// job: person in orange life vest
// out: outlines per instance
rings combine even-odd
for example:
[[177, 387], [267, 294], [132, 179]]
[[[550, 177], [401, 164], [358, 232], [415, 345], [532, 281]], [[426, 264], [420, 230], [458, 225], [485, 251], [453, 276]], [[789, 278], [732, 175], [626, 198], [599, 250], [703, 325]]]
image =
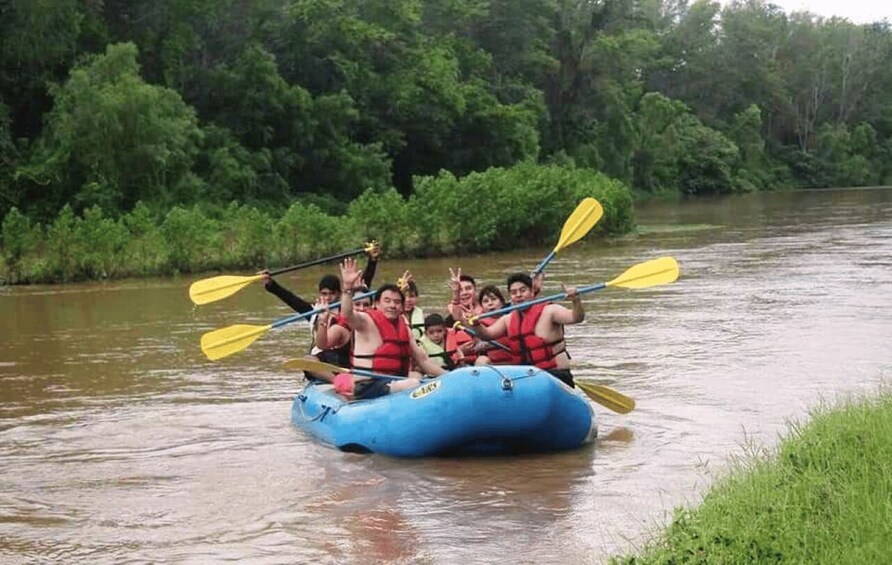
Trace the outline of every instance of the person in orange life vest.
[[460, 268], [454, 270], [450, 268], [450, 286], [452, 290], [452, 302], [446, 307], [449, 314], [445, 320], [446, 326], [450, 329], [447, 334], [447, 350], [453, 351], [452, 360], [455, 366], [472, 365], [476, 361], [477, 355], [476, 349], [478, 340], [464, 331], [452, 329], [456, 321], [460, 321], [479, 314], [483, 311], [477, 299], [476, 282], [472, 276], [462, 274]]
[[[479, 339], [477, 345], [478, 356], [475, 362], [476, 365], [501, 364], [519, 364], [521, 359], [510, 352], [493, 346]], [[502, 308], [507, 305], [504, 297], [498, 287], [494, 285], [489, 285], [482, 288], [477, 298], [484, 312], [490, 312]], [[494, 324], [499, 318], [493, 317], [481, 319], [481, 324], [488, 326]], [[510, 348], [510, 341], [506, 336], [496, 341]]]
[[[404, 317], [404, 296], [396, 284], [386, 284], [379, 287], [375, 299], [375, 308], [359, 313], [354, 307], [352, 295], [362, 273], [356, 269], [356, 261], [349, 257], [341, 264], [341, 312], [354, 332], [353, 343], [352, 366], [373, 371], [377, 373], [399, 376], [407, 376], [412, 360], [426, 374], [437, 376], [445, 374], [445, 370], [432, 361], [412, 337]], [[420, 384], [420, 380], [407, 378], [393, 381], [365, 378], [356, 380], [353, 393], [355, 399], [372, 398], [415, 387]]]
[[[521, 363], [533, 365], [545, 370], [571, 387], [575, 386], [569, 363], [570, 359], [565, 347], [563, 326], [583, 322], [585, 315], [581, 301], [575, 286], [565, 286], [564, 291], [572, 304], [572, 309], [553, 303], [539, 303], [525, 310], [517, 310], [500, 318], [490, 326], [486, 326], [479, 320], [474, 320], [474, 328], [482, 338], [496, 340], [507, 336], [513, 354], [519, 357]], [[533, 300], [533, 282], [530, 276], [524, 273], [517, 273], [508, 277], [507, 282], [513, 304], [519, 304]]]

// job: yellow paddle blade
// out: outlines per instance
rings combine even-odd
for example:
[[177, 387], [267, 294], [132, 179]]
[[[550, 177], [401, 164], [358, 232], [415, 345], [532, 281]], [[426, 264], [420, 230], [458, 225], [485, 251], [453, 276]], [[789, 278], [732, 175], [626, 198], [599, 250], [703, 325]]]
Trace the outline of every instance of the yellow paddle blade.
[[335, 365], [319, 361], [315, 361], [302, 358], [294, 358], [284, 362], [284, 367], [290, 369], [304, 370], [314, 372], [332, 372], [336, 373], [343, 372], [349, 372], [349, 369], [339, 367]]
[[197, 281], [190, 285], [189, 291], [189, 295], [192, 301], [197, 305], [201, 305], [220, 300], [228, 297], [234, 294], [249, 284], [262, 279], [262, 275], [246, 276], [242, 276], [222, 275]]
[[598, 385], [588, 381], [576, 380], [576, 385], [592, 400], [613, 411], [621, 414], [625, 414], [631, 411], [635, 406], [635, 400], [615, 390], [603, 385]]
[[249, 346], [263, 334], [272, 329], [272, 325], [261, 326], [244, 324], [238, 324], [205, 333], [201, 338], [201, 347], [204, 354], [211, 360], [218, 360], [243, 350]]
[[662, 284], [674, 282], [679, 277], [679, 269], [677, 261], [671, 257], [662, 257], [633, 266], [619, 276], [606, 283], [606, 286], [614, 286], [623, 288], [634, 289], [646, 288]]
[[603, 215], [603, 208], [601, 204], [593, 198], [589, 197], [582, 200], [574, 211], [564, 224], [559, 240], [554, 250], [556, 252], [579, 240], [587, 234], [600, 219]]

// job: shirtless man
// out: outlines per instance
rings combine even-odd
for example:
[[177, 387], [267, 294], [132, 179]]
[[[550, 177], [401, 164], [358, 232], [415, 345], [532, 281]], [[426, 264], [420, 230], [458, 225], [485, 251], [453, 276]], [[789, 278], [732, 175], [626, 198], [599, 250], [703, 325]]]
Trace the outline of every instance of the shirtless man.
[[[445, 370], [429, 358], [412, 336], [404, 315], [404, 295], [395, 284], [385, 284], [378, 289], [375, 299], [376, 308], [358, 312], [354, 307], [352, 295], [360, 280], [361, 272], [357, 270], [355, 260], [347, 257], [341, 265], [341, 312], [354, 332], [353, 343], [352, 366], [373, 371], [378, 373], [404, 377], [408, 375], [412, 360], [426, 374], [436, 376], [446, 374]], [[356, 379], [353, 393], [355, 399], [373, 398], [420, 385], [419, 379], [405, 378], [400, 380], [370, 379]]]
[[[485, 326], [477, 319], [471, 318], [475, 331], [485, 339], [496, 340], [507, 336], [507, 343], [522, 364], [533, 365], [547, 371], [571, 387], [575, 387], [564, 339], [564, 325], [580, 323], [584, 320], [585, 314], [576, 287], [563, 287], [567, 297], [572, 303], [572, 308], [550, 303], [540, 303], [523, 310], [517, 310], [500, 318], [489, 326]], [[512, 303], [517, 305], [534, 299], [534, 283], [530, 276], [524, 273], [515, 273], [508, 277], [507, 284]]]

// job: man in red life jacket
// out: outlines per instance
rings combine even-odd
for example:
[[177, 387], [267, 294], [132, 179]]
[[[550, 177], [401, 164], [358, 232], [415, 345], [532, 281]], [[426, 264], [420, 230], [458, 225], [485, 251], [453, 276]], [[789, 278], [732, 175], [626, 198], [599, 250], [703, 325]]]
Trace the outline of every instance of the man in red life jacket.
[[[583, 322], [585, 315], [580, 298], [575, 287], [563, 287], [567, 297], [572, 303], [572, 308], [550, 303], [541, 303], [524, 310], [517, 310], [500, 318], [489, 326], [485, 326], [478, 320], [474, 320], [474, 328], [481, 338], [497, 340], [506, 336], [510, 348], [521, 364], [533, 365], [547, 371], [571, 387], [575, 386], [569, 363], [570, 359], [565, 346], [563, 326]], [[508, 277], [507, 284], [512, 303], [520, 304], [534, 299], [533, 282], [529, 275], [522, 273], [515, 273]]]
[[[360, 280], [361, 271], [357, 271], [355, 260], [349, 257], [341, 264], [341, 313], [354, 332], [352, 366], [384, 374], [404, 377], [408, 375], [412, 359], [425, 374], [437, 376], [447, 373], [444, 369], [430, 359], [412, 336], [404, 317], [404, 296], [397, 285], [385, 284], [378, 289], [375, 300], [376, 308], [358, 312], [354, 307], [352, 295]], [[420, 384], [419, 380], [406, 378], [399, 380], [388, 381], [384, 379], [357, 379], [353, 393], [355, 398], [373, 398], [397, 391], [412, 388]]]

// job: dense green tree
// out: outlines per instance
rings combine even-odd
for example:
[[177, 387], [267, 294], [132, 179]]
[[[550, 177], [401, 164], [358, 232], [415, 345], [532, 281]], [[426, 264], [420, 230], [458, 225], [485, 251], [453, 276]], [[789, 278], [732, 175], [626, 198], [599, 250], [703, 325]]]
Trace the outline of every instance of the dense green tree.
[[[502, 164], [537, 154], [538, 147], [531, 147], [531, 127], [539, 121], [529, 97], [523, 99], [515, 109], [486, 94], [487, 86], [479, 77], [481, 60], [472, 56], [474, 52], [451, 36], [425, 34], [422, 4], [419, 0], [404, 0], [382, 4], [350, 0], [339, 2], [328, 0], [294, 0], [289, 7], [288, 16], [274, 30], [275, 37], [283, 38], [274, 45], [284, 80], [306, 87], [313, 96], [346, 92], [360, 110], [354, 139], [378, 141], [393, 162], [392, 177], [396, 186], [405, 194], [411, 190], [413, 175], [433, 173], [443, 168], [456, 167], [460, 173], [474, 170], [461, 168]], [[494, 157], [473, 159], [452, 154], [492, 151], [492, 134], [504, 131], [509, 135]], [[484, 139], [461, 135], [461, 131], [476, 131], [494, 121], [512, 120], [520, 123], [496, 123]]]
[[50, 101], [47, 90], [48, 83], [64, 77], [77, 54], [77, 46], [83, 18], [78, 0], [9, 0], [0, 4], [0, 94], [12, 113], [11, 129], [14, 137], [34, 137], [39, 133], [43, 114], [50, 109]]
[[[305, 213], [314, 204], [323, 214], [343, 212], [359, 194], [412, 197], [416, 177], [447, 171], [458, 180], [476, 172], [538, 160], [596, 170], [643, 192], [693, 194], [799, 186], [844, 186], [890, 182], [892, 175], [892, 29], [887, 21], [864, 26], [802, 12], [787, 14], [766, 0], [585, 0], [71, 0], [5, 0], [0, 7], [0, 216], [14, 207], [34, 221], [51, 220], [68, 203], [75, 217], [98, 204], [109, 217], [90, 216], [89, 225], [99, 225], [141, 202], [158, 219], [174, 207], [225, 216], [234, 200], [270, 213], [299, 201]], [[146, 253], [146, 270], [168, 259]], [[61, 258], [55, 271], [71, 273]], [[115, 267], [95, 264], [95, 273]]]
[[678, 131], [679, 157], [677, 164], [680, 175], [679, 186], [682, 193], [694, 195], [728, 193], [735, 190], [734, 176], [734, 166], [740, 154], [736, 145], [719, 132], [703, 125], [693, 116], [687, 115], [682, 120]]
[[636, 151], [633, 156], [633, 187], [655, 193], [677, 192], [678, 188], [678, 172], [676, 166], [677, 143], [676, 126], [679, 119], [688, 113], [688, 109], [683, 103], [668, 98], [657, 93], [649, 93], [641, 99], [636, 118], [635, 130], [637, 135]]
[[13, 173], [18, 161], [18, 152], [12, 140], [11, 121], [7, 107], [0, 98], [0, 217], [4, 216], [8, 210], [18, 202], [18, 194], [14, 192]]
[[84, 207], [97, 204], [110, 211], [128, 211], [142, 196], [149, 196], [155, 203], [165, 204], [196, 199], [195, 183], [190, 172], [201, 140], [201, 133], [193, 110], [173, 90], [147, 84], [139, 77], [136, 46], [129, 44], [109, 45], [106, 54], [90, 57], [72, 69], [69, 79], [62, 85], [51, 89], [55, 106], [48, 116], [46, 128], [39, 140], [29, 163], [18, 167], [17, 177], [29, 186], [24, 200], [37, 211], [45, 214], [59, 209], [65, 203], [73, 201]]
[[[289, 194], [304, 192], [327, 192], [348, 201], [370, 187], [381, 190], [389, 184], [388, 173], [389, 165], [377, 144], [362, 145], [351, 140], [351, 130], [359, 116], [349, 95], [342, 92], [313, 98], [306, 89], [288, 84], [279, 74], [274, 57], [259, 45], [250, 44], [232, 65], [221, 65], [210, 73], [208, 83], [215, 95], [208, 100], [203, 117], [213, 123], [226, 128], [244, 148], [243, 153], [261, 153], [259, 174], [271, 173], [263, 184], [252, 183], [249, 192], [228, 191], [231, 196], [245, 200], [264, 199], [282, 202], [287, 200]], [[234, 147], [230, 154], [234, 156], [240, 152]], [[254, 160], [241, 158], [243, 164]]]

